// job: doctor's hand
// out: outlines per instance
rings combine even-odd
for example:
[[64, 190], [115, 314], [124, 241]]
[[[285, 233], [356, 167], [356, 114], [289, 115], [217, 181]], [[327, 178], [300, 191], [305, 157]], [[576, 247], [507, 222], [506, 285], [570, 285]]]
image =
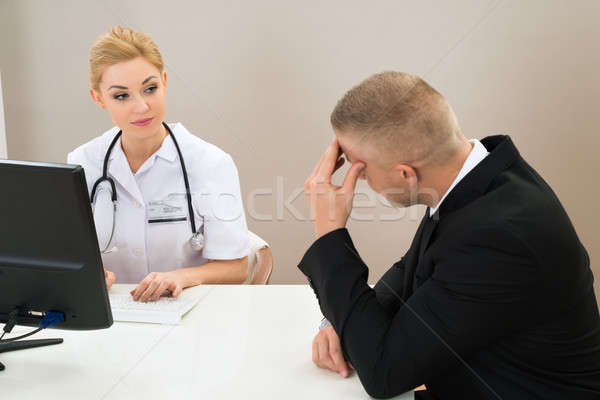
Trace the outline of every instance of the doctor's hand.
[[334, 230], [344, 227], [352, 209], [352, 203], [357, 180], [365, 165], [360, 162], [354, 163], [347, 173], [342, 186], [336, 186], [331, 183], [331, 178], [334, 172], [344, 164], [337, 138], [334, 138], [312, 173], [305, 182], [304, 187], [311, 215], [314, 219], [315, 231], [318, 238]]
[[158, 300], [167, 290], [170, 291], [172, 297], [178, 297], [181, 293], [183, 289], [183, 283], [175, 270], [169, 272], [153, 272], [147, 275], [137, 287], [130, 292], [134, 300], [145, 302]]
[[348, 377], [352, 368], [352, 366], [344, 360], [341, 349], [339, 338], [332, 325], [324, 329], [321, 329], [315, 337], [312, 344], [312, 359], [314, 364], [321, 368], [328, 369], [338, 373], [344, 378]]
[[114, 273], [105, 269], [104, 268], [104, 273], [106, 284], [107, 290], [110, 290], [111, 287], [114, 283], [116, 279], [116, 277]]

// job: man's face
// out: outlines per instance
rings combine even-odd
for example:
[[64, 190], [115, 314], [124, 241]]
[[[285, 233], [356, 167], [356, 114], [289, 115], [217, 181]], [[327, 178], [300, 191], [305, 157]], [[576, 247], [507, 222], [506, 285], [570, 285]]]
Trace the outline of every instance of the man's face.
[[360, 134], [354, 132], [341, 134], [336, 133], [340, 147], [347, 161], [351, 163], [362, 162], [365, 166], [359, 178], [366, 180], [370, 188], [376, 192], [382, 195], [395, 207], [407, 207], [416, 203], [416, 185], [413, 185], [413, 189], [411, 193], [411, 184], [396, 163], [385, 160], [390, 156], [383, 154], [373, 145], [361, 139]]

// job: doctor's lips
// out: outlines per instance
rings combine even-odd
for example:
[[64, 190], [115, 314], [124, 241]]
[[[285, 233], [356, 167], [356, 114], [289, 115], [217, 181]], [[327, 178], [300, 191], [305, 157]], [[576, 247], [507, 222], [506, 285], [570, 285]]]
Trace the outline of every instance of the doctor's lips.
[[151, 123], [153, 119], [153, 117], [150, 118], [140, 119], [130, 123], [134, 125], [137, 126], [145, 126]]

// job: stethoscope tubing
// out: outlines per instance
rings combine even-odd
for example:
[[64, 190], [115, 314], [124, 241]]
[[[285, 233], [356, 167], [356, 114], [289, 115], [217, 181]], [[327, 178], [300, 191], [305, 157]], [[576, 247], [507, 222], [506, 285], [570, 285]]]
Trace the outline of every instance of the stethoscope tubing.
[[[103, 161], [103, 169], [102, 176], [94, 183], [90, 197], [90, 200], [93, 206], [96, 193], [100, 183], [107, 181], [111, 187], [111, 200], [113, 204], [113, 219], [111, 235], [105, 249], [100, 252], [105, 253], [110, 246], [113, 238], [115, 227], [115, 221], [117, 198], [116, 186], [114, 180], [108, 176], [108, 161], [115, 145], [122, 134], [122, 130], [119, 130], [111, 142], [108, 148]], [[191, 192], [185, 163], [178, 143], [170, 127], [163, 121], [162, 124], [166, 129], [174, 144], [178, 154], [183, 175], [186, 192], [186, 197], [192, 232], [192, 238], [197, 234], [194, 213], [192, 203]]]

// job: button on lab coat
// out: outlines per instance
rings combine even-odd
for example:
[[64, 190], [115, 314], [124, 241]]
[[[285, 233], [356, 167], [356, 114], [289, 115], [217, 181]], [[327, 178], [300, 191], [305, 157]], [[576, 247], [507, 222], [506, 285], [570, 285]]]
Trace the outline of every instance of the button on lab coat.
[[[204, 234], [205, 243], [202, 251], [195, 250], [188, 244], [192, 233], [185, 196], [185, 185], [180, 162], [175, 145], [168, 135], [158, 150], [133, 174], [118, 139], [109, 158], [108, 174], [115, 182], [117, 194], [114, 235], [110, 248], [116, 247], [115, 251], [102, 255], [104, 267], [116, 273], [116, 283], [139, 283], [149, 272], [165, 272], [181, 268], [198, 266], [213, 260], [239, 259], [247, 256], [249, 251], [248, 231], [243, 208], [237, 169], [231, 157], [219, 148], [193, 135], [180, 123], [169, 124], [182, 152], [188, 175], [197, 230]], [[81, 165], [84, 169], [89, 193], [97, 179], [101, 178], [103, 161], [110, 143], [120, 129], [116, 127], [80, 147], [68, 154], [68, 163]], [[105, 215], [100, 211], [110, 209], [110, 185], [104, 181], [99, 187], [95, 203], [95, 224], [99, 238], [108, 238], [112, 224], [112, 212]], [[166, 209], [169, 213], [171, 205], [184, 210], [186, 221], [148, 223], [150, 204], [168, 204]]]

